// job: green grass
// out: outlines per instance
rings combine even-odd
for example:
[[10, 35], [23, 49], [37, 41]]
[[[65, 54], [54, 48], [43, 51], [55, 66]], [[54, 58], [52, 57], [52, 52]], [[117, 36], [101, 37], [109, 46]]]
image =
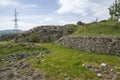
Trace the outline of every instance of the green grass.
[[100, 22], [102, 23], [97, 23], [84, 25], [82, 26], [78, 26], [78, 30], [73, 33], [72, 35], [88, 36], [120, 36], [120, 23], [114, 22]]
[[119, 63], [118, 58], [120, 57], [107, 55], [99, 54], [95, 54], [82, 51], [78, 51], [73, 49], [69, 49], [62, 46], [58, 44], [48, 43], [44, 43], [46, 44], [42, 44], [42, 46], [46, 47], [50, 52], [51, 50], [50, 54], [45, 55], [45, 57], [43, 58], [39, 58], [40, 61], [41, 59], [41, 62], [39, 63], [35, 62], [38, 60], [38, 58], [34, 57], [29, 60], [29, 63], [34, 67], [40, 68], [41, 71], [48, 80], [63, 80], [67, 77], [69, 77], [73, 79], [92, 80], [98, 80], [98, 78], [96, 74], [95, 73], [88, 70], [84, 67], [83, 68], [82, 64], [90, 64], [98, 66], [99, 65], [102, 63], [106, 63], [107, 65], [118, 66], [120, 67], [120, 61]]
[[3, 42], [0, 42], [0, 56], [5, 55], [12, 54], [16, 54], [24, 52], [26, 53], [30, 53], [38, 51], [42, 51], [46, 49], [42, 47], [34, 44], [28, 43], [23, 44], [25, 43], [16, 43], [9, 41], [8, 42], [6, 41]]

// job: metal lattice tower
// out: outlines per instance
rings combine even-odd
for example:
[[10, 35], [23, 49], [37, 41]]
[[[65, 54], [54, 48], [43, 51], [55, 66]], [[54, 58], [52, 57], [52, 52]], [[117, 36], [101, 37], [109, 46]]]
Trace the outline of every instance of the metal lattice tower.
[[18, 14], [15, 8], [14, 19], [14, 27], [16, 31], [16, 34], [18, 34], [18, 23], [17, 14]]

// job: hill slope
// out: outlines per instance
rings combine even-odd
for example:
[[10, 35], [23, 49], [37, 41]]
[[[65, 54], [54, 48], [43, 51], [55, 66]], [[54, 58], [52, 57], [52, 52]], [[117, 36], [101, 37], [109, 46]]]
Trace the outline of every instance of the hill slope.
[[[11, 34], [16, 34], [16, 30], [12, 29], [14, 30], [0, 30], [0, 35]], [[24, 32], [22, 30], [18, 30], [19, 34], [20, 33]]]
[[88, 24], [86, 25], [78, 26], [78, 30], [73, 33], [72, 35], [88, 36], [120, 36], [120, 23], [112, 22], [102, 22], [100, 23]]

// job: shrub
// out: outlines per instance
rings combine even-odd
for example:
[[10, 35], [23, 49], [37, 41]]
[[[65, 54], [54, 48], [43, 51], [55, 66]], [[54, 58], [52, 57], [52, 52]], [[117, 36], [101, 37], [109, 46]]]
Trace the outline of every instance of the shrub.
[[98, 23], [107, 22], [108, 22], [108, 20], [102, 20]]
[[77, 25], [84, 25], [86, 24], [81, 21], [79, 21], [78, 20]]
[[29, 42], [37, 43], [40, 42], [40, 39], [38, 34], [33, 33], [29, 35]]

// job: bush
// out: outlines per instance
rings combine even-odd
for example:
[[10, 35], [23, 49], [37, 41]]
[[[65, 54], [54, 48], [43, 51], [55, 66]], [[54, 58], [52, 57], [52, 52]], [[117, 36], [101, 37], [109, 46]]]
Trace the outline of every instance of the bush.
[[84, 25], [86, 24], [81, 21], [79, 21], [78, 20], [77, 25]]
[[29, 42], [37, 43], [40, 42], [40, 39], [38, 34], [33, 33], [29, 35]]
[[102, 20], [98, 23], [107, 22], [108, 22], [108, 20]]

